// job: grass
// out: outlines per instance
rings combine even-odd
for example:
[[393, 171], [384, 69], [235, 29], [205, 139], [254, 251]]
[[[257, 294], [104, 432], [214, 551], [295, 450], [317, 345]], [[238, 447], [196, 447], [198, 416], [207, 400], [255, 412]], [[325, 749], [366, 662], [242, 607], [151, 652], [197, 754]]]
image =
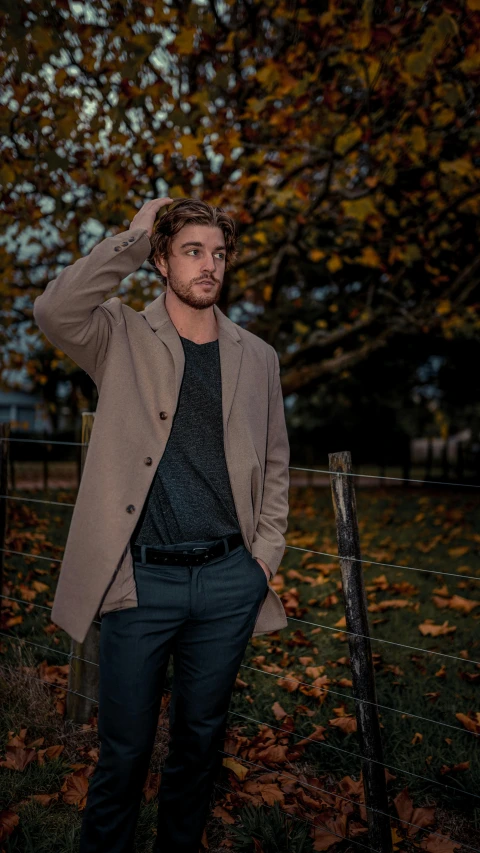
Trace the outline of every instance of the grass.
[[[403, 487], [356, 490], [363, 560], [417, 567], [423, 572], [364, 563], [378, 702], [385, 707], [379, 710], [385, 763], [390, 766], [389, 791], [392, 816], [397, 814], [392, 800], [405, 790], [416, 808], [435, 806], [435, 824], [400, 842], [397, 850], [416, 850], [429, 831], [442, 832], [480, 849], [480, 799], [468, 795], [480, 791], [479, 739], [464, 725], [478, 726], [480, 666], [465, 659], [480, 661], [479, 588], [480, 568], [480, 511], [476, 489]], [[343, 793], [345, 799], [357, 799], [348, 786], [360, 779], [362, 746], [358, 732], [332, 725], [332, 721], [355, 720], [355, 703], [351, 697], [348, 635], [337, 624], [344, 613], [339, 561], [304, 550], [336, 553], [335, 521], [329, 489], [292, 488], [287, 551], [272, 585], [283, 599], [290, 625], [281, 632], [251, 639], [230, 704], [229, 731], [224, 750], [236, 756], [222, 768], [218, 783], [234, 793], [216, 789], [216, 803], [206, 827], [210, 853], [232, 848], [255, 852], [253, 836], [267, 853], [273, 843], [280, 852], [278, 833], [284, 833], [285, 851], [314, 850], [304, 830], [308, 822], [333, 819], [327, 806], [312, 805], [316, 787]], [[21, 771], [0, 767], [0, 799], [3, 810], [18, 808], [19, 823], [3, 841], [1, 851], [75, 851], [83, 804], [67, 802], [62, 787], [72, 774], [72, 765], [93, 765], [98, 744], [94, 717], [89, 728], [78, 728], [64, 717], [64, 693], [26, 677], [19, 667], [37, 668], [38, 677], [65, 679], [69, 637], [49, 621], [48, 608], [52, 603], [59, 563], [6, 553], [4, 593], [26, 603], [4, 601], [1, 633], [49, 647], [49, 651], [0, 636], [1, 756], [11, 735], [27, 727], [26, 745], [44, 737], [39, 749], [62, 744], [61, 755], [42, 764], [32, 761]], [[11, 501], [6, 547], [61, 560], [72, 508]], [[137, 831], [136, 851], [149, 852], [156, 822], [155, 796], [143, 800]], [[75, 491], [39, 491], [16, 491], [17, 495], [74, 503]], [[153, 781], [165, 757], [167, 733], [159, 729], [150, 767]], [[456, 630], [436, 636], [423, 636], [418, 625], [447, 623]], [[331, 847], [334, 851], [362, 850], [350, 840]], [[40, 793], [53, 796], [48, 806], [32, 798]], [[284, 821], [300, 828], [278, 827], [280, 805]], [[321, 740], [297, 744], [316, 731]], [[173, 673], [171, 661], [166, 681], [169, 687]], [[399, 643], [419, 647], [423, 652], [401, 647]], [[256, 811], [256, 830], [252, 825], [252, 804]], [[165, 726], [169, 696], [164, 697]], [[251, 768], [243, 781], [241, 766]], [[336, 807], [353, 808], [337, 799]], [[267, 769], [259, 771], [246, 761]]]

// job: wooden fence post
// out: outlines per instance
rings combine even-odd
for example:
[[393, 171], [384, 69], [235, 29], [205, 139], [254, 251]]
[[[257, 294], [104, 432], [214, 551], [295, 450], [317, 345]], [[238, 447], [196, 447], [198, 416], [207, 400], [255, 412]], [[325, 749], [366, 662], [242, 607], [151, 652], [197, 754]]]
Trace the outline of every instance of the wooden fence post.
[[[0, 442], [0, 495], [8, 495], [8, 465], [10, 445], [10, 423], [0, 423], [0, 436], [2, 439]], [[2, 549], [5, 547], [5, 538], [7, 511], [7, 499], [0, 499], [0, 545]], [[4, 557], [5, 552], [1, 549], [0, 554], [0, 613], [3, 601], [1, 595], [3, 591]]]
[[[67, 692], [66, 717], [78, 723], [86, 723], [93, 712], [93, 708], [98, 699], [99, 668], [98, 670], [99, 652], [100, 626], [93, 621], [82, 644], [71, 639], [71, 653], [68, 684], [69, 690], [76, 692]], [[94, 413], [84, 412], [82, 416], [82, 424], [81, 473], [84, 468], [88, 446], [94, 422]]]
[[369, 831], [369, 843], [376, 853], [392, 853], [392, 843], [385, 773], [380, 727], [378, 715], [375, 682], [368, 621], [367, 604], [363, 575], [351, 457], [350, 451], [329, 454], [329, 468], [337, 531], [337, 538], [343, 589], [347, 630], [352, 633], [348, 635], [353, 692], [356, 702], [356, 717], [362, 755], [367, 759], [362, 761], [363, 779]]

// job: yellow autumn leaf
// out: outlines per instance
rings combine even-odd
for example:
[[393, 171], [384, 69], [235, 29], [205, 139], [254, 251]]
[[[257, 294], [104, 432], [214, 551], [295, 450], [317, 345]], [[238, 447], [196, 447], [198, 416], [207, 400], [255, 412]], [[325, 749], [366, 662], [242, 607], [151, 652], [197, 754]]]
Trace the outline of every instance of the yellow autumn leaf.
[[265, 302], [269, 302], [271, 298], [272, 294], [272, 289], [273, 291], [272, 285], [266, 285], [263, 290], [263, 297]]
[[374, 248], [370, 246], [362, 248], [362, 253], [354, 259], [356, 262], [366, 266], [373, 267], [380, 267], [382, 262], [380, 257]]
[[477, 72], [480, 67], [480, 51], [478, 51], [459, 62], [455, 68], [459, 68], [465, 74]]
[[332, 273], [338, 270], [343, 266], [343, 262], [338, 254], [334, 254], [327, 262], [327, 267]]
[[317, 262], [323, 258], [324, 258], [326, 253], [323, 251], [318, 249], [314, 249], [309, 252], [309, 257], [313, 262]]
[[370, 82], [372, 82], [376, 76], [379, 70], [381, 65], [380, 60], [375, 57], [369, 56], [366, 59], [366, 63], [368, 67], [369, 77]]
[[277, 66], [272, 62], [267, 64], [257, 72], [257, 78], [265, 87], [270, 92], [278, 83], [280, 78]]
[[221, 46], [217, 46], [216, 49], [219, 52], [233, 52], [235, 45], [235, 37], [236, 33], [235, 28], [229, 32], [226, 40]]
[[256, 231], [253, 235], [254, 239], [258, 242], [264, 245], [266, 245], [268, 241], [266, 235], [264, 231]]
[[410, 137], [413, 149], [416, 153], [420, 153], [425, 151], [427, 147], [427, 142], [424, 128], [420, 126], [415, 126], [412, 130], [411, 136]]
[[182, 55], [188, 55], [194, 52], [194, 40], [196, 32], [196, 27], [186, 27], [175, 39], [174, 45], [177, 52]]
[[222, 761], [222, 765], [233, 771], [238, 778], [242, 780], [245, 778], [249, 771], [248, 766], [242, 764], [228, 757], [224, 757]]
[[294, 331], [298, 334], [303, 335], [307, 334], [309, 330], [309, 326], [305, 324], [300, 321], [295, 321], [294, 324]]
[[456, 115], [455, 111], [450, 108], [445, 108], [435, 115], [434, 123], [437, 126], [443, 127], [455, 121]]
[[363, 132], [361, 128], [356, 127], [338, 136], [335, 141], [335, 152], [342, 155], [353, 146], [362, 138]]
[[201, 149], [199, 145], [198, 141], [194, 135], [190, 134], [184, 134], [179, 140], [182, 146], [182, 152], [185, 158], [194, 155], [198, 157], [201, 153]]
[[341, 202], [341, 206], [346, 217], [349, 217], [355, 219], [360, 222], [364, 222], [367, 217], [378, 213], [373, 200], [370, 196], [364, 196], [366, 197], [352, 200], [344, 200]]
[[46, 584], [42, 582], [34, 580], [32, 583], [32, 588], [38, 592], [43, 592], [49, 590], [49, 586]]
[[400, 835], [395, 828], [392, 828], [391, 830], [392, 842], [394, 851], [399, 849], [399, 845], [403, 844], [404, 841], [403, 836]]
[[444, 315], [450, 313], [451, 309], [451, 304], [450, 300], [446, 299], [444, 299], [439, 302], [436, 309], [437, 313], [437, 314]]
[[440, 161], [440, 170], [447, 174], [453, 173], [462, 176], [468, 175], [472, 173], [472, 162], [470, 156], [464, 157], [449, 161]]
[[362, 26], [358, 30], [350, 32], [350, 41], [354, 49], [362, 50], [366, 48], [370, 44], [371, 38], [371, 31], [369, 27]]

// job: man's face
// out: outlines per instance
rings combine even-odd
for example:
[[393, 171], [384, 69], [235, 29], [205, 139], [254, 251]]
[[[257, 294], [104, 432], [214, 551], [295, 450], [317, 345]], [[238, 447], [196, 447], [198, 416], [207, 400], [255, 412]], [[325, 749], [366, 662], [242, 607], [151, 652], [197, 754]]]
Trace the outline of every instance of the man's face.
[[225, 271], [226, 249], [223, 231], [218, 227], [203, 225], [185, 225], [173, 238], [171, 252], [166, 262], [162, 257], [156, 261], [159, 270], [167, 278], [167, 285], [183, 303], [197, 309], [206, 309], [219, 301]]

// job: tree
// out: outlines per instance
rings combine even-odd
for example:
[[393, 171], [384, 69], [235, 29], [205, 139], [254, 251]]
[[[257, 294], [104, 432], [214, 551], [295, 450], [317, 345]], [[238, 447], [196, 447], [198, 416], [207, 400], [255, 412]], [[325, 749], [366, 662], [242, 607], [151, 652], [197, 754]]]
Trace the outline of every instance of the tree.
[[[446, 341], [476, 337], [479, 327], [479, 283], [478, 219], [480, 192], [479, 53], [480, 0], [406, 2], [402, 0], [318, 3], [295, 0], [233, 0], [151, 4], [137, 0], [83, 7], [80, 18], [65, 0], [46, 6], [34, 0], [27, 5], [11, 4], [1, 15], [1, 79], [6, 95], [0, 117], [2, 147], [0, 223], [11, 232], [3, 247], [0, 277], [4, 317], [4, 344], [15, 356], [19, 322], [32, 325], [31, 303], [52, 277], [106, 234], [125, 230], [137, 207], [157, 195], [199, 196], [230, 211], [239, 221], [242, 253], [223, 290], [221, 308], [231, 310], [251, 292], [258, 310], [249, 328], [276, 346], [281, 358], [284, 394], [309, 395], [334, 377], [345, 377], [366, 359], [380, 360], [397, 339], [413, 335]], [[124, 299], [137, 310], [158, 293], [156, 275], [148, 268], [131, 277]], [[44, 365], [33, 353], [25, 363], [35, 383], [44, 383]], [[20, 259], [21, 239], [28, 233], [27, 250]]]

